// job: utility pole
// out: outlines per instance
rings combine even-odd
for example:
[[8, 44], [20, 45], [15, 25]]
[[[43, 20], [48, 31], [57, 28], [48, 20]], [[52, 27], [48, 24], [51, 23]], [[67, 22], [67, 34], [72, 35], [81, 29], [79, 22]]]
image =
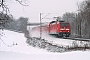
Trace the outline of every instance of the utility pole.
[[41, 14], [43, 13], [40, 13], [40, 40], [42, 36], [42, 29], [41, 26], [42, 28], [41, 18]]
[[44, 13], [40, 13], [40, 40], [42, 37], [42, 24], [41, 20], [48, 16], [50, 13], [48, 13], [45, 17], [41, 18], [43, 17], [41, 15]]

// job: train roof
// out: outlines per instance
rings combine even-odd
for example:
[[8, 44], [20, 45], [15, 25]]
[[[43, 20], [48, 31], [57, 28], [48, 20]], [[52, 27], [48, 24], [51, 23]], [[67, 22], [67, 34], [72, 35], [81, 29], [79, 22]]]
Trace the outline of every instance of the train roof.
[[49, 23], [61, 22], [66, 22], [64, 21], [53, 21]]
[[58, 21], [61, 22], [66, 22], [64, 21]]

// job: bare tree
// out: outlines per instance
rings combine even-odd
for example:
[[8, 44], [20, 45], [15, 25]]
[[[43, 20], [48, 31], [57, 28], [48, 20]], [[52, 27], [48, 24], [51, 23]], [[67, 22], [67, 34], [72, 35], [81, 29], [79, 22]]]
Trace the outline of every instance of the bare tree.
[[[0, 0], [0, 26], [5, 24], [8, 20], [9, 15], [7, 14], [10, 13], [8, 6], [5, 4], [9, 1], [5, 0]], [[14, 0], [16, 1], [22, 5], [23, 6], [28, 6], [28, 4], [26, 2], [29, 0]], [[12, 14], [11, 17], [13, 17]], [[11, 1], [12, 0], [10, 0], [10, 1]]]
[[[12, 20], [11, 17], [12, 19], [12, 15], [8, 15], [9, 12], [10, 14], [8, 6], [5, 4], [9, 1], [7, 0], [0, 0], [0, 30], [3, 30], [2, 25], [4, 28], [7, 21]], [[24, 3], [28, 0], [14, 0], [16, 1], [22, 5], [24, 6], [28, 6], [28, 4]], [[2, 35], [3, 37], [3, 35], [2, 31], [0, 31], [0, 39], [3, 43], [4, 44], [9, 47], [11, 47], [15, 44], [11, 45], [7, 45], [1, 38]], [[13, 0], [8, 0], [11, 1]], [[16, 43], [16, 45], [17, 45], [17, 44]]]
[[78, 18], [79, 28], [79, 34], [83, 37], [89, 38], [90, 36], [90, 0], [86, 0], [84, 1], [77, 6], [79, 7], [78, 9], [79, 11], [78, 16], [77, 20]]

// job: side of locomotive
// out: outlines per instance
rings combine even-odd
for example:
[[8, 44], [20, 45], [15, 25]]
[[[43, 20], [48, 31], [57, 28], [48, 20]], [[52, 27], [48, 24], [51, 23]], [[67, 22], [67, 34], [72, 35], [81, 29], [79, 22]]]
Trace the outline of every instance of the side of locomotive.
[[59, 21], [53, 21], [49, 23], [48, 32], [49, 34], [53, 34], [58, 36], [59, 37], [69, 37], [70, 35], [70, 31], [71, 31], [70, 27], [70, 23], [69, 22]]

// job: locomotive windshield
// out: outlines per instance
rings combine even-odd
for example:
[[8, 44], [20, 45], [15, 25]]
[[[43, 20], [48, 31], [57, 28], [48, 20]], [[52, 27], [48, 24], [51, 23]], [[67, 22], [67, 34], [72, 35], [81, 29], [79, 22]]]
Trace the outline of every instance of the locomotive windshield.
[[68, 26], [70, 24], [66, 23], [62, 23], [59, 25], [64, 26]]

